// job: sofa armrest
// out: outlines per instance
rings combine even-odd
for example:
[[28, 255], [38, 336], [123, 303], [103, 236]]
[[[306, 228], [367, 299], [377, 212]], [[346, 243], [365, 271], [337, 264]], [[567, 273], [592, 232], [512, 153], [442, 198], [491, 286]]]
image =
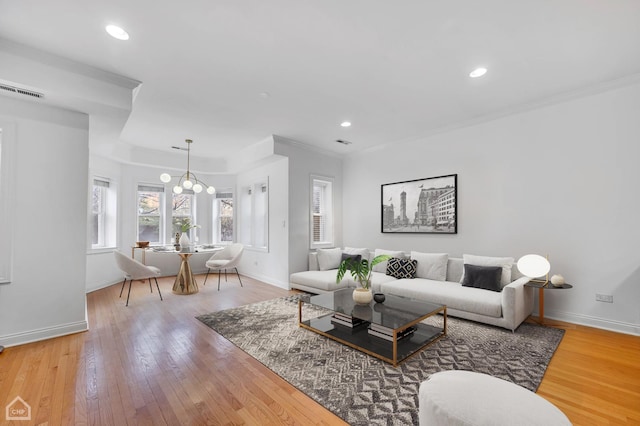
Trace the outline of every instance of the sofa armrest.
[[512, 331], [516, 329], [533, 311], [533, 288], [524, 286], [531, 280], [527, 277], [521, 277], [504, 287], [502, 291], [502, 306], [503, 316], [507, 322]]
[[319, 270], [319, 266], [317, 256], [317, 252], [310, 252], [308, 256], [308, 264], [309, 262], [308, 269], [310, 271], [317, 271]]

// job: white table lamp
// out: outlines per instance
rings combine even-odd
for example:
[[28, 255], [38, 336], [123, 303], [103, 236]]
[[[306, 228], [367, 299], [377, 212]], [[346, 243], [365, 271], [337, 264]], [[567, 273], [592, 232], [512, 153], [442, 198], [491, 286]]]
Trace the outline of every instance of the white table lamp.
[[[536, 254], [529, 254], [524, 256], [523, 256], [518, 260], [517, 265], [518, 270], [526, 277], [532, 278], [532, 281], [548, 283], [548, 274], [550, 270], [550, 263], [546, 258]], [[546, 278], [543, 280], [535, 280], [534, 278], [544, 277]]]

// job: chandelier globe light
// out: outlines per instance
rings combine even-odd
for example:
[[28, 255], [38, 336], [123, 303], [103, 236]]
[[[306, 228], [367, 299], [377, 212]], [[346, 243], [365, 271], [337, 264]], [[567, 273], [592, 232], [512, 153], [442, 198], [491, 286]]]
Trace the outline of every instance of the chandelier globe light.
[[[193, 141], [190, 139], [186, 139], [187, 147], [186, 149], [187, 153], [187, 169], [184, 174], [177, 176], [173, 176], [168, 173], [163, 173], [159, 176], [162, 183], [170, 183], [173, 178], [178, 178], [177, 184], [173, 186], [173, 192], [176, 194], [180, 194], [185, 190], [192, 190], [195, 194], [201, 193], [206, 186], [206, 192], [211, 195], [215, 194], [215, 187], [211, 186], [200, 180], [190, 170], [190, 148]], [[176, 148], [178, 149], [185, 150], [184, 148]]]

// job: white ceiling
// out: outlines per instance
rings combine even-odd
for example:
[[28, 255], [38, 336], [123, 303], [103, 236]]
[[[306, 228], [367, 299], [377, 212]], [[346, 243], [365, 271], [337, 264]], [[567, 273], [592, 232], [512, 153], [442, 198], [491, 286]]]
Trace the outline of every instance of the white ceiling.
[[[555, 97], [640, 73], [640, 2], [636, 0], [544, 0], [534, 1], [492, 0], [467, 0], [451, 1], [409, 0], [398, 2], [383, 0], [185, 0], [181, 1], [135, 0], [88, 1], [84, 0], [0, 0], [0, 37], [31, 46], [143, 82], [121, 137], [123, 142], [164, 151], [187, 138], [194, 138], [193, 154], [223, 158], [248, 145], [275, 134], [341, 153], [413, 138], [484, 117], [511, 111]], [[132, 38], [125, 42], [112, 39], [103, 29], [110, 22], [126, 28]], [[470, 79], [467, 74], [477, 66], [486, 66], [490, 71], [480, 79]], [[335, 143], [336, 138], [354, 142], [349, 147]], [[353, 122], [351, 129], [338, 126], [344, 119]]]

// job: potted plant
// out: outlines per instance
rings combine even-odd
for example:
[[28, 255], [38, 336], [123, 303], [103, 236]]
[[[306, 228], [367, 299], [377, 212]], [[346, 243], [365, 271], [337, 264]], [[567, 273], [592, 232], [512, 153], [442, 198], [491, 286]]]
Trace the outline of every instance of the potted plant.
[[181, 233], [181, 237], [180, 235], [179, 242], [181, 247], [190, 247], [191, 243], [188, 237], [188, 230], [195, 228], [200, 228], [199, 225], [192, 224], [190, 218], [185, 218], [180, 222], [176, 222], [176, 226], [180, 227]]
[[391, 258], [389, 255], [378, 255], [370, 261], [364, 257], [357, 261], [356, 258], [349, 258], [342, 261], [338, 269], [336, 280], [336, 283], [340, 283], [348, 269], [352, 276], [361, 286], [354, 290], [353, 298], [356, 303], [367, 304], [372, 300], [371, 283], [371, 277], [374, 266]]

